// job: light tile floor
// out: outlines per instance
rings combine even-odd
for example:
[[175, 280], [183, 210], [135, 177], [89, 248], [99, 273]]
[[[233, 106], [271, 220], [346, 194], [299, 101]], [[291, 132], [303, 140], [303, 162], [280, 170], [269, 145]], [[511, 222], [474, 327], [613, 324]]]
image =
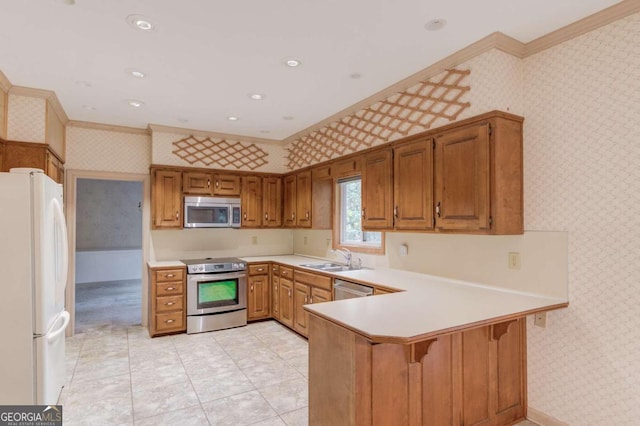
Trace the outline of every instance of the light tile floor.
[[[192, 335], [183, 334], [150, 339], [146, 329], [139, 326], [124, 328], [108, 325], [94, 328], [89, 332], [78, 334], [67, 340], [67, 383], [59, 400], [64, 406], [63, 412], [65, 425], [240, 425], [308, 425], [308, 346], [306, 340], [274, 321], [252, 323], [246, 327]], [[522, 422], [519, 426], [536, 426], [530, 422]]]

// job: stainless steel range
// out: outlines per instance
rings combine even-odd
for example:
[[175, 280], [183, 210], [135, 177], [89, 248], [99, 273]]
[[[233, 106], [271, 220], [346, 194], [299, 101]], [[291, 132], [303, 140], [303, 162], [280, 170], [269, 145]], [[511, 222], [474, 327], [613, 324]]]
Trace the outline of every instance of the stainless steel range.
[[187, 265], [187, 333], [190, 334], [242, 326], [246, 325], [247, 313], [246, 289], [247, 284], [246, 263], [238, 258], [208, 258], [200, 259], [181, 260]]

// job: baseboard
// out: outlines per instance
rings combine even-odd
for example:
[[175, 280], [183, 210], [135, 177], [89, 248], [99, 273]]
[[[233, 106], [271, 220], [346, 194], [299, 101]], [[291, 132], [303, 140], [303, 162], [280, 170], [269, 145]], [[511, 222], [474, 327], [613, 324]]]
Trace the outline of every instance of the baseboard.
[[533, 422], [541, 426], [570, 426], [569, 423], [565, 423], [534, 408], [528, 405], [527, 412], [527, 418]]

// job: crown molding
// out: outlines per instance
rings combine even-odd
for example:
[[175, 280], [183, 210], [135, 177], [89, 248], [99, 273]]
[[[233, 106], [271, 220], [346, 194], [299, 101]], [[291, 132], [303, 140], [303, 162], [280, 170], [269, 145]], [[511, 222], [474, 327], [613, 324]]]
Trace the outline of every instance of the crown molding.
[[148, 127], [151, 133], [155, 132], [166, 133], [170, 133], [191, 136], [189, 135], [215, 138], [235, 141], [250, 142], [271, 145], [281, 145], [285, 142], [279, 140], [253, 137], [234, 134], [223, 133], [197, 130], [154, 124], [149, 124]]
[[572, 39], [606, 25], [638, 12], [640, 12], [640, 1], [636, 0], [625, 0], [612, 6], [559, 29], [538, 38], [526, 44], [524, 52], [524, 57], [530, 56]]
[[450, 68], [454, 67], [492, 49], [497, 48], [521, 58], [525, 46], [520, 42], [499, 32], [495, 32], [439, 61], [424, 69], [415, 73], [380, 91], [328, 117], [313, 125], [291, 135], [282, 141], [287, 144], [324, 127], [338, 120], [343, 117], [351, 115], [364, 108], [368, 107], [397, 93], [405, 90], [420, 82], [431, 78]]
[[143, 135], [150, 135], [149, 129], [122, 126], [112, 125], [90, 122], [72, 120], [68, 122], [67, 126], [95, 130], [100, 130], [124, 133]]
[[0, 69], [0, 88], [3, 92], [8, 93], [12, 86], [11, 82], [8, 79], [2, 71]]

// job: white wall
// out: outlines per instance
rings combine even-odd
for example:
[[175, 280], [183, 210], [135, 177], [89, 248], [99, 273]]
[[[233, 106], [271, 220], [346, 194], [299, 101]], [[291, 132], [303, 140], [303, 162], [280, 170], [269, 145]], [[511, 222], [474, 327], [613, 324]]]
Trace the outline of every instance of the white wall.
[[142, 249], [136, 249], [134, 250], [103, 250], [81, 251], [76, 251], [75, 276], [76, 284], [99, 282], [108, 282], [126, 280], [140, 280], [142, 277]]

